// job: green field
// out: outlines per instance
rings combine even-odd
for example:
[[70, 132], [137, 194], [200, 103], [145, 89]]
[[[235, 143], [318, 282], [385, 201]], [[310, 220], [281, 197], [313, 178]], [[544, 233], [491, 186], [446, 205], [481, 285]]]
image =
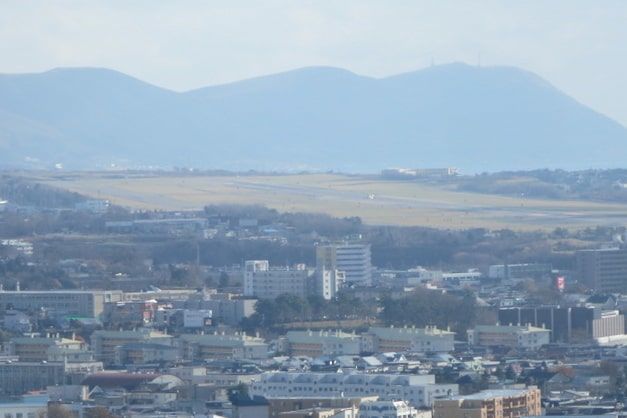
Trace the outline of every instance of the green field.
[[627, 221], [627, 206], [619, 204], [578, 201], [521, 198], [461, 192], [414, 182], [381, 180], [369, 177], [326, 174], [259, 176], [189, 176], [137, 174], [83, 173], [82, 174], [46, 175], [36, 177], [37, 181], [97, 198], [107, 199], [116, 204], [137, 209], [187, 210], [199, 209], [208, 204], [260, 204], [286, 212], [320, 212], [340, 217], [359, 216], [368, 224], [428, 226], [440, 228], [461, 229], [475, 227], [525, 229], [551, 229], [559, 226], [573, 228], [601, 225], [624, 225]]

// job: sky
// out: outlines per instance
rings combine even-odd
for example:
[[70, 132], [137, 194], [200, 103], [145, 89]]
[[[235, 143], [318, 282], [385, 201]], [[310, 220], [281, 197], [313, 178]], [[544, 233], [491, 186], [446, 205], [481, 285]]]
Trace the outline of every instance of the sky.
[[627, 0], [535, 0], [517, 1], [461, 0], [407, 1], [399, 0], [239, 1], [83, 0], [79, 1], [47, 0], [0, 0], [0, 73], [40, 72], [57, 67], [103, 67], [115, 69], [160, 86], [180, 91], [313, 65], [341, 67], [363, 75], [381, 77], [419, 69], [430, 65], [457, 62], [486, 66], [503, 65], [520, 67], [536, 73], [581, 102], [627, 126]]

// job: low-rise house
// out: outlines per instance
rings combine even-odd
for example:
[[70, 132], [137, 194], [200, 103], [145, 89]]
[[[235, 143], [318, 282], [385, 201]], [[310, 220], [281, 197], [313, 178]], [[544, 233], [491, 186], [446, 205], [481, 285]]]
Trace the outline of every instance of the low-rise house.
[[605, 394], [611, 391], [613, 387], [611, 376], [594, 365], [574, 364], [576, 365], [562, 365], [551, 369], [556, 374], [546, 381], [543, 388], [545, 392], [557, 392], [569, 390], [576, 391], [582, 391], [597, 395], [601, 394]]

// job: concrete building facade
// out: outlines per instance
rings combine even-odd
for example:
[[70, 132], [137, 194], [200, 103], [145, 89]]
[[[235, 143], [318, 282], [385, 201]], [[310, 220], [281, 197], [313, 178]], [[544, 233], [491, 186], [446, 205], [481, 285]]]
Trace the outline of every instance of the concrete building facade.
[[345, 275], [345, 280], [347, 284], [355, 284], [368, 286], [372, 284], [371, 248], [369, 244], [351, 243], [341, 243], [343, 244], [323, 245], [316, 247], [316, 266], [318, 270], [334, 270], [343, 271]]
[[19, 360], [26, 362], [48, 361], [51, 347], [55, 347], [60, 349], [80, 351], [86, 349], [84, 342], [77, 340], [64, 338], [50, 337], [52, 338], [32, 336], [15, 337], [10, 340], [6, 346], [7, 354], [18, 356]]
[[580, 250], [576, 252], [576, 275], [577, 279], [591, 288], [598, 292], [607, 293], [627, 293], [627, 248], [608, 248], [606, 249]]
[[17, 395], [37, 390], [45, 390], [48, 386], [63, 385], [66, 381], [66, 370], [63, 363], [59, 362], [55, 363], [51, 362], [9, 362], [5, 363], [0, 363], [0, 388], [2, 388], [5, 395]]
[[284, 342], [283, 348], [293, 356], [302, 356], [317, 357], [325, 355], [333, 356], [346, 355], [359, 355], [361, 352], [361, 338], [359, 335], [337, 331], [288, 331], [281, 341]]
[[510, 390], [488, 390], [469, 395], [455, 397], [451, 399], [439, 399], [434, 402], [433, 409], [433, 418], [518, 418], [522, 416], [537, 416], [541, 414], [541, 397], [540, 390], [534, 386], [529, 386], [528, 388], [518, 390], [514, 389]]
[[378, 400], [376, 401], [372, 401], [364, 402], [360, 405], [359, 410], [358, 418], [430, 418], [431, 416], [430, 412], [425, 413], [421, 413], [415, 408], [409, 405], [406, 401], [400, 400]]
[[333, 397], [344, 396], [348, 397], [369, 396], [378, 396], [383, 399], [405, 399], [413, 406], [418, 408], [431, 407], [435, 399], [456, 396], [458, 392], [458, 384], [436, 384], [434, 375], [373, 374], [361, 373], [346, 374], [336, 373], [303, 373], [281, 372], [268, 372], [262, 374], [260, 380], [251, 384], [250, 393], [268, 398], [281, 397]]
[[508, 325], [530, 324], [533, 326], [551, 329], [551, 342], [582, 342], [616, 338], [625, 335], [625, 322], [624, 315], [615, 310], [604, 310], [600, 308], [583, 306], [577, 307], [570, 307], [548, 306], [549, 307], [509, 308], [503, 308], [498, 311], [498, 319], [501, 324]]
[[124, 294], [120, 291], [91, 291], [75, 290], [53, 291], [26, 291], [18, 290], [12, 291], [0, 290], [0, 310], [14, 309], [20, 311], [35, 312], [39, 312], [43, 309], [47, 310], [51, 316], [60, 317], [72, 316], [94, 318], [100, 318], [104, 311], [105, 303], [121, 301]]
[[262, 338], [249, 336], [245, 334], [226, 335], [218, 334], [184, 334], [177, 338], [177, 343], [184, 359], [189, 360], [224, 359], [263, 359], [268, 357], [268, 345]]
[[370, 327], [368, 331], [363, 335], [363, 352], [448, 352], [453, 351], [454, 347], [455, 332], [439, 329], [436, 327], [417, 328], [413, 327]]
[[502, 346], [520, 349], [529, 349], [534, 350], [539, 348], [544, 345], [549, 344], [550, 340], [550, 330], [531, 326], [497, 325], [492, 326], [486, 325], [477, 325], [475, 328], [467, 331], [469, 344], [481, 346]]
[[91, 338], [91, 346], [95, 354], [96, 359], [101, 361], [107, 365], [115, 364], [117, 347], [135, 343], [154, 343], [168, 346], [172, 346], [172, 336], [156, 331], [148, 329], [142, 329], [138, 330], [119, 331], [101, 330], [93, 331]]
[[312, 276], [312, 272], [304, 268], [290, 269], [292, 268], [276, 268], [270, 269], [269, 264], [267, 260], [250, 260], [245, 262], [244, 281], [244, 296], [249, 297], [255, 297], [261, 299], [274, 299], [283, 294], [287, 294], [296, 296], [305, 299], [309, 293], [310, 287], [310, 279]]

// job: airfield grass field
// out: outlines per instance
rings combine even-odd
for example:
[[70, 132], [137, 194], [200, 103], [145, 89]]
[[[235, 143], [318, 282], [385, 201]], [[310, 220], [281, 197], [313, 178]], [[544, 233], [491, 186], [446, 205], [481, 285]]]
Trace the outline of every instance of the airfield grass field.
[[359, 216], [365, 223], [383, 225], [423, 226], [454, 229], [481, 227], [493, 229], [508, 228], [520, 230], [551, 229], [556, 227], [577, 228], [600, 225], [625, 225], [627, 221], [627, 205], [600, 202], [533, 199], [462, 192], [417, 182], [382, 180], [374, 177], [331, 174], [314, 174], [255, 176], [228, 176], [89, 173], [57, 175], [42, 175], [32, 178], [36, 181], [96, 198], [109, 200], [115, 204], [135, 209], [160, 210], [193, 210], [211, 204], [259, 204], [285, 212], [302, 212], [323, 213], [340, 217]]

